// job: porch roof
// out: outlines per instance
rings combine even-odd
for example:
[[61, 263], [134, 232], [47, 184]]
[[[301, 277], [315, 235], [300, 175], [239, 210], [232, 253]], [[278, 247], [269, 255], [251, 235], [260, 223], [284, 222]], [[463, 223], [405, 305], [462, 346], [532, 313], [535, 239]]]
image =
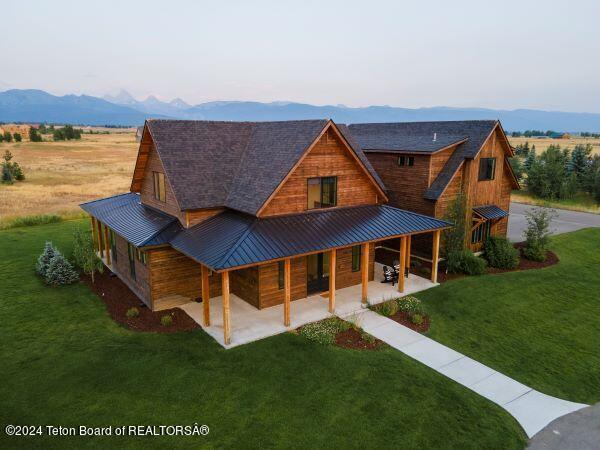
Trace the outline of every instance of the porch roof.
[[182, 229], [177, 218], [163, 213], [153, 208], [141, 204], [139, 195], [134, 193], [126, 193], [81, 204], [81, 208], [113, 230], [129, 242], [137, 247], [165, 244]]
[[169, 242], [173, 247], [193, 259], [217, 271], [300, 255], [413, 233], [437, 230], [452, 226], [449, 222], [384, 205], [368, 205], [363, 206], [322, 211], [262, 219], [232, 211], [227, 211], [189, 229], [184, 229]]
[[482, 206], [473, 207], [473, 211], [478, 215], [487, 220], [503, 218], [509, 215], [509, 213], [505, 211], [496, 205], [486, 205]]

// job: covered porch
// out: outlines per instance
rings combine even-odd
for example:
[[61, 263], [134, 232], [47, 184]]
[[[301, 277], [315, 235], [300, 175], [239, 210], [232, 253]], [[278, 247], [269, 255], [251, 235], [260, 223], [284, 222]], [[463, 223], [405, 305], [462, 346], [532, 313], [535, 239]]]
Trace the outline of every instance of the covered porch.
[[[335, 309], [330, 311], [330, 298], [329, 293], [317, 294], [301, 299], [263, 309], [257, 309], [233, 293], [225, 300], [228, 304], [228, 319], [229, 333], [226, 333], [226, 326], [224, 320], [223, 295], [210, 299], [210, 322], [206, 324], [204, 318], [206, 303], [190, 302], [180, 307], [220, 344], [226, 348], [231, 348], [285, 332], [309, 323], [321, 320], [334, 315], [345, 319], [359, 313], [367, 306], [363, 300], [363, 284], [335, 290]], [[428, 289], [437, 285], [435, 282], [409, 273], [404, 282], [403, 293], [398, 292], [398, 284], [381, 283], [383, 270], [381, 263], [375, 263], [375, 279], [367, 283], [368, 302], [371, 306], [402, 295], [407, 295]], [[286, 327], [284, 321], [287, 313], [289, 323]], [[229, 334], [229, 342], [224, 341], [227, 334]]]

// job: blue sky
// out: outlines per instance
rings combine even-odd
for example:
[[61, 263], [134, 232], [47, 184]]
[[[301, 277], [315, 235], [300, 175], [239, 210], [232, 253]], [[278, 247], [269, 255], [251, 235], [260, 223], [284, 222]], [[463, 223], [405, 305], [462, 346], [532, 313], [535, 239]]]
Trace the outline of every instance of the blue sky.
[[297, 101], [318, 104], [344, 104], [350, 106], [381, 104], [409, 107], [434, 106], [477, 106], [507, 109], [526, 108], [572, 111], [600, 112], [600, 2], [596, 0], [487, 2], [483, 1], [310, 1], [106, 1], [100, 2], [3, 0], [0, 34], [0, 90], [11, 88], [40, 88], [55, 94], [78, 93], [101, 95], [123, 88], [140, 98], [152, 93], [163, 99], [180, 97], [192, 104], [213, 100]]

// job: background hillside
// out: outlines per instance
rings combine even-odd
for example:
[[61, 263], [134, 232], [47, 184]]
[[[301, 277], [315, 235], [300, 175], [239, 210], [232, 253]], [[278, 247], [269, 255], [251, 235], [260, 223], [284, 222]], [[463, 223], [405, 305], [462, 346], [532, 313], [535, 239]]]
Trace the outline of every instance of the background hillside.
[[355, 108], [340, 106], [324, 106], [287, 102], [266, 103], [242, 101], [209, 102], [191, 106], [179, 98], [165, 103], [152, 96], [140, 102], [124, 91], [114, 96], [97, 97], [82, 95], [55, 96], [40, 90], [13, 90], [0, 92], [0, 121], [7, 122], [15, 121], [82, 124], [91, 125], [141, 125], [146, 118], [170, 118], [216, 120], [245, 120], [252, 121], [330, 118], [339, 123], [484, 119], [500, 119], [507, 130], [519, 130], [534, 129], [577, 132], [581, 131], [600, 132], [600, 114], [545, 111], [524, 109], [514, 110], [495, 110], [491, 109], [438, 107], [412, 109], [386, 106], [374, 106]]

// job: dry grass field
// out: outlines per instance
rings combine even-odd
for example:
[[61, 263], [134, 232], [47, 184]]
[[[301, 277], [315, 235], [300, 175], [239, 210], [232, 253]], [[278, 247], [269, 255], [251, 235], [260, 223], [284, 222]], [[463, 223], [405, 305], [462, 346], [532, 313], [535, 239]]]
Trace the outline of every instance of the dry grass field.
[[10, 149], [15, 159], [24, 169], [26, 180], [12, 185], [0, 185], [0, 224], [18, 216], [44, 214], [72, 215], [80, 212], [79, 203], [101, 197], [128, 191], [137, 153], [138, 144], [132, 131], [106, 134], [83, 134], [81, 141], [4, 143], [0, 144], [0, 153]]
[[524, 144], [525, 142], [529, 142], [529, 146], [534, 145], [538, 154], [549, 146], [552, 145], [560, 145], [561, 148], [568, 148], [573, 149], [576, 145], [581, 144], [585, 145], [588, 144], [592, 145], [593, 149], [592, 154], [600, 154], [600, 139], [596, 138], [588, 138], [574, 137], [570, 139], [533, 138], [518, 137], [520, 138], [509, 137], [510, 144], [514, 147], [520, 144]]

